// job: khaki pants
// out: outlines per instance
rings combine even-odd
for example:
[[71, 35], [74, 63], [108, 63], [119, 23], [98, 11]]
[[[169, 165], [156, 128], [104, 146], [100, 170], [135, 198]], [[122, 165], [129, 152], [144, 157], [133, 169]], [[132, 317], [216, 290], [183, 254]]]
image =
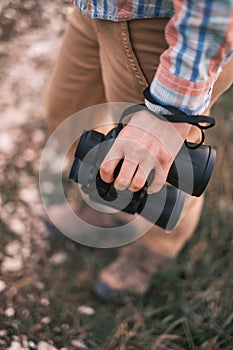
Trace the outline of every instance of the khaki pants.
[[[68, 27], [64, 36], [62, 46], [54, 70], [50, 84], [46, 107], [48, 124], [50, 131], [54, 130], [65, 118], [89, 106], [107, 102], [120, 102], [143, 103], [143, 91], [151, 82], [158, 66], [160, 56], [167, 46], [164, 36], [164, 30], [168, 20], [163, 18], [133, 20], [128, 22], [116, 22], [100, 20], [94, 20], [81, 14], [76, 8], [69, 19]], [[179, 225], [169, 236], [156, 226], [140, 239], [141, 243], [147, 245], [150, 249], [171, 257], [176, 255], [193, 233], [199, 220], [203, 203], [203, 197], [191, 199], [187, 214]], [[209, 109], [219, 96], [233, 83], [233, 59], [225, 67], [215, 85], [211, 102]], [[190, 136], [191, 140], [198, 142], [199, 132], [193, 127]], [[99, 120], [93, 121], [93, 125], [105, 122]]]

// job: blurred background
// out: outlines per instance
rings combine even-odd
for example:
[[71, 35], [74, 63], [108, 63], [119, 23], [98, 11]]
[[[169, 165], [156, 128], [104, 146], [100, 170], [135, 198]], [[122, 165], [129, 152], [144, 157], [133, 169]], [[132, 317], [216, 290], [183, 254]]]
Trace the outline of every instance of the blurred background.
[[191, 349], [232, 349], [233, 339], [232, 275], [233, 179], [233, 88], [224, 94], [212, 110], [212, 115], [217, 118], [217, 126], [208, 132], [207, 141], [217, 149], [218, 155], [215, 171], [207, 190], [204, 210], [196, 233], [177, 259], [162, 269], [154, 279], [153, 286], [144, 298], [135, 303], [130, 301], [125, 306], [105, 305], [93, 297], [90, 290], [101, 268], [117, 254], [117, 249], [95, 249], [79, 245], [59, 234], [50, 235], [43, 223], [44, 212], [38, 189], [38, 172], [41, 153], [46, 142], [47, 135], [44, 117], [44, 100], [49, 79], [65, 28], [67, 15], [72, 11], [72, 6], [61, 0], [52, 1], [38, 0], [1, 0], [0, 7], [0, 200], [1, 207], [0, 216], [0, 349], [20, 350], [25, 349], [51, 350], [58, 349], [117, 349], [121, 350], [142, 349]]

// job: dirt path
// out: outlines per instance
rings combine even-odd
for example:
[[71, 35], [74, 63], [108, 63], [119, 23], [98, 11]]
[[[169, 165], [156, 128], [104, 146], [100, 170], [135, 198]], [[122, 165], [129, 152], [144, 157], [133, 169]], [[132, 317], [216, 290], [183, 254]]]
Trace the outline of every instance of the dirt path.
[[[48, 234], [41, 219], [44, 214], [39, 193], [37, 176], [40, 156], [46, 140], [46, 132], [44, 120], [44, 101], [46, 89], [51, 72], [61, 41], [61, 36], [64, 30], [66, 17], [71, 8], [65, 5], [63, 1], [51, 2], [48, 7], [45, 1], [24, 1], [20, 3], [16, 1], [3, 1], [0, 6], [1, 39], [0, 48], [0, 117], [1, 125], [0, 148], [0, 162], [1, 166], [0, 185], [1, 190], [0, 201], [1, 205], [0, 220], [1, 224], [0, 277], [0, 349], [34, 349], [38, 346], [38, 350], [53, 349], [49, 343], [41, 341], [36, 344], [32, 339], [36, 331], [50, 322], [48, 315], [35, 316], [31, 313], [40, 313], [39, 309], [48, 307], [49, 303], [47, 297], [41, 296], [38, 301], [32, 300], [33, 311], [24, 304], [30, 303], [27, 298], [35, 299], [46, 289], [41, 279], [45, 277], [46, 273], [41, 274], [41, 262], [45, 263], [48, 259], [47, 255], [49, 247], [48, 240]], [[22, 334], [22, 330], [18, 329], [17, 320], [22, 312], [23, 319], [31, 319], [31, 334]], [[64, 255], [58, 253], [51, 258], [55, 265], [65, 259]], [[23, 288], [32, 287], [34, 291], [28, 295]], [[40, 321], [36, 323], [39, 316]]]

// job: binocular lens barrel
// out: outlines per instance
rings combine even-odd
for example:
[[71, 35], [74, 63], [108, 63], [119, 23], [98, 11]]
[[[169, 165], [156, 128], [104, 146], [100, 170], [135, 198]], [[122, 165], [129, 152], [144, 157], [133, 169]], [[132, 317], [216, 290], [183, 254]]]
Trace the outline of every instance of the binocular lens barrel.
[[[170, 184], [176, 187], [193, 196], [199, 197], [203, 193], [207, 186], [209, 182], [216, 160], [216, 150], [206, 145], [202, 145], [197, 148], [189, 148], [184, 144], [177, 155], [170, 169], [167, 180]], [[190, 147], [195, 144], [190, 143]], [[190, 175], [192, 177], [190, 180]]]
[[[155, 224], [169, 232], [173, 230], [177, 225], [180, 219], [182, 211], [184, 207], [185, 199], [186, 198], [185, 193], [171, 186], [163, 186], [160, 192], [149, 195], [145, 198], [146, 202], [142, 211], [139, 211], [139, 214], [148, 220], [155, 223]], [[162, 209], [161, 213], [161, 203], [163, 203]], [[165, 202], [163, 201], [165, 196]]]
[[[123, 197], [131, 191], [127, 190], [117, 192], [113, 185], [105, 183], [100, 177], [99, 172], [99, 168], [101, 163], [114, 141], [122, 127], [118, 126], [110, 131], [106, 136], [99, 132], [93, 130], [85, 131], [81, 137], [75, 155], [75, 159], [72, 166], [69, 177], [81, 185], [83, 191], [89, 195], [90, 199], [97, 202], [101, 201], [105, 205], [133, 214], [138, 213], [148, 220], [169, 231], [173, 230], [179, 221], [184, 206], [185, 198], [185, 192], [195, 196], [200, 196], [206, 188], [213, 170], [216, 158], [216, 151], [209, 146], [203, 145], [197, 148], [190, 148], [196, 145], [192, 144], [188, 147], [184, 144], [177, 155], [170, 169], [167, 180], [174, 187], [165, 185], [160, 192], [149, 195], [146, 192], [148, 184], [146, 183], [140, 191], [133, 193], [131, 202], [129, 204], [126, 199], [130, 196]], [[116, 168], [114, 174], [116, 177], [122, 163], [120, 162]]]

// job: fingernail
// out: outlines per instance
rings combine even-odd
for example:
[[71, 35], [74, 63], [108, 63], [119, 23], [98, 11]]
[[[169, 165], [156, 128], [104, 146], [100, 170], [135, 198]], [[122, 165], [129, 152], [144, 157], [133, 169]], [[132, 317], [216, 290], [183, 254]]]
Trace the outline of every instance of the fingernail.
[[122, 179], [118, 181], [116, 185], [116, 188], [120, 190], [123, 189], [127, 188], [129, 184], [130, 183], [126, 180]]
[[156, 189], [150, 190], [152, 189], [147, 189], [147, 193], [150, 194], [156, 193], [158, 190]]

